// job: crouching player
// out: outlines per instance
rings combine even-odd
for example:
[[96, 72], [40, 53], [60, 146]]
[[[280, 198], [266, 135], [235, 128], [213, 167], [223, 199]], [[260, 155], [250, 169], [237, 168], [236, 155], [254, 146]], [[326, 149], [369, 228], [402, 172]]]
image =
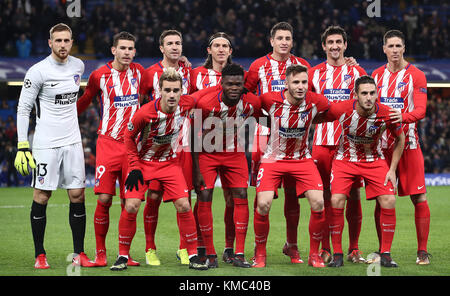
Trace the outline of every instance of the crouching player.
[[[339, 120], [342, 127], [342, 135], [337, 152], [332, 164], [331, 185], [331, 206], [332, 213], [329, 227], [334, 254], [332, 262], [329, 263], [328, 267], [339, 267], [343, 265], [342, 236], [344, 225], [344, 206], [353, 183], [360, 178], [364, 178], [367, 200], [376, 199], [381, 207], [380, 224], [382, 228], [381, 251], [381, 265], [387, 267], [397, 267], [397, 263], [391, 259], [390, 252], [396, 225], [395, 202], [396, 180], [396, 170], [405, 142], [405, 137], [400, 124], [392, 122], [389, 117], [389, 108], [377, 103], [377, 93], [375, 81], [369, 76], [364, 75], [357, 79], [355, 83], [356, 100], [350, 100], [332, 104], [325, 117], [326, 120]], [[387, 163], [382, 152], [380, 143], [381, 135], [387, 128], [395, 137], [395, 142], [391, 163]]]
[[159, 181], [165, 193], [163, 197], [165, 202], [172, 201], [178, 213], [180, 233], [186, 243], [189, 256], [189, 268], [201, 270], [208, 269], [207, 265], [199, 260], [197, 253], [197, 235], [195, 221], [188, 198], [188, 190], [184, 176], [176, 154], [177, 147], [180, 140], [179, 136], [182, 126], [195, 104], [195, 98], [188, 96], [181, 96], [182, 88], [182, 77], [173, 68], [169, 68], [160, 76], [159, 85], [161, 93], [161, 98], [147, 104], [135, 113], [125, 133], [125, 142], [127, 149], [129, 164], [129, 172], [126, 180], [125, 207], [121, 214], [119, 222], [119, 257], [110, 270], [122, 270], [127, 268], [127, 264], [130, 246], [136, 231], [136, 216], [141, 203], [145, 199], [145, 195], [151, 181]]

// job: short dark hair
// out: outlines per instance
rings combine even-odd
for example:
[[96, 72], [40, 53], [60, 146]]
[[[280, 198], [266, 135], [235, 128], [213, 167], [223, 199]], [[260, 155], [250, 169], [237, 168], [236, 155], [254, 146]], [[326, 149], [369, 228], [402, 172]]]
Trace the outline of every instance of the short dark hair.
[[384, 45], [386, 44], [388, 39], [390, 38], [397, 37], [401, 39], [404, 46], [405, 44], [405, 36], [401, 31], [397, 30], [388, 30], [384, 35], [383, 39], [383, 43]]
[[[228, 40], [230, 48], [232, 48], [232, 44], [231, 39], [226, 33], [222, 32], [217, 32], [210, 37], [208, 41], [208, 47], [212, 47], [211, 46], [213, 42], [216, 38], [224, 38], [227, 40]], [[209, 53], [203, 65], [206, 69], [211, 69], [213, 66], [212, 61], [212, 57]], [[232, 62], [232, 60], [231, 55], [230, 55], [227, 60], [227, 64], [231, 64]]]
[[283, 30], [291, 32], [291, 35], [293, 35], [293, 28], [289, 23], [285, 22], [279, 22], [272, 27], [270, 31], [270, 37], [273, 38], [278, 30]]
[[306, 74], [308, 70], [307, 67], [304, 66], [299, 64], [293, 64], [288, 67], [287, 66], [286, 73], [286, 78], [291, 75], [295, 75], [299, 73], [306, 72]]
[[118, 33], [113, 36], [113, 47], [117, 47], [119, 40], [129, 40], [135, 42], [136, 42], [136, 37], [130, 33], [125, 31], [123, 31]]
[[161, 46], [163, 46], [164, 41], [165, 37], [172, 35], [175, 35], [180, 37], [180, 38], [182, 42], [182, 36], [181, 32], [178, 31], [173, 29], [169, 29], [171, 30], [164, 30], [161, 34], [159, 40], [160, 47]]
[[227, 64], [222, 70], [222, 77], [229, 76], [244, 76], [244, 70], [241, 65], [234, 63], [230, 63], [232, 64]]
[[321, 36], [321, 43], [325, 45], [327, 37], [331, 35], [340, 35], [343, 37], [344, 43], [347, 43], [347, 35], [345, 31], [342, 27], [338, 26], [329, 26], [323, 33]]
[[374, 79], [371, 76], [365, 75], [358, 77], [355, 82], [355, 93], [358, 93], [359, 87], [362, 84], [373, 84], [376, 88], [376, 83]]

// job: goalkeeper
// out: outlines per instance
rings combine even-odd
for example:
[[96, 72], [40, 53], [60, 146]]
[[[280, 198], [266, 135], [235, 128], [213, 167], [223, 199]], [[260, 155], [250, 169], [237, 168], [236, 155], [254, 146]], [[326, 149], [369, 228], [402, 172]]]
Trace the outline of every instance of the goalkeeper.
[[[85, 164], [80, 132], [78, 122], [76, 105], [81, 77], [84, 71], [84, 65], [81, 60], [69, 55], [73, 43], [71, 28], [64, 24], [58, 24], [51, 28], [48, 43], [52, 53], [43, 60], [32, 66], [26, 74], [20, 96], [17, 111], [18, 150], [15, 160], [15, 166], [18, 172], [24, 176], [32, 173], [33, 200], [31, 208], [30, 218], [35, 250], [35, 268], [40, 269], [49, 268], [44, 247], [44, 235], [46, 224], [46, 209], [48, 201], [53, 191], [59, 188], [66, 188], [70, 201], [69, 212], [69, 222], [72, 232], [74, 252], [72, 265], [89, 266], [93, 265], [84, 252], [84, 242], [86, 221], [85, 198], [84, 192], [85, 182]], [[34, 106], [36, 110], [36, 124], [33, 142], [33, 153], [27, 138], [30, 113]]]

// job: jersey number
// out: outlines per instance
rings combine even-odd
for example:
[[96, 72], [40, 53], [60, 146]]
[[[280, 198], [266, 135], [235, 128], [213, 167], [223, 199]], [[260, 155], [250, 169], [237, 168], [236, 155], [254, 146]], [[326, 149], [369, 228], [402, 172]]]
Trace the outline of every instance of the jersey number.
[[47, 174], [47, 168], [46, 170], [47, 164], [45, 163], [39, 163], [41, 164], [37, 164], [36, 171], [37, 169], [37, 176], [46, 176]]

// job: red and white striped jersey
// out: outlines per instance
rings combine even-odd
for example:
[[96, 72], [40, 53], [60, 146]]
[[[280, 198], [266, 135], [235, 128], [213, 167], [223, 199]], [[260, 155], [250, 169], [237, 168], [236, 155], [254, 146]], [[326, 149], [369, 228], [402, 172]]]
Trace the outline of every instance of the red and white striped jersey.
[[213, 69], [208, 69], [202, 66], [201, 66], [192, 70], [191, 75], [191, 80], [190, 84], [191, 88], [191, 93], [195, 92], [195, 91], [214, 86], [220, 85], [221, 79], [222, 77], [221, 72], [218, 72]]
[[[324, 62], [308, 70], [309, 90], [325, 95], [330, 102], [342, 101], [352, 99], [354, 98], [354, 83], [357, 78], [363, 75], [367, 75], [364, 69], [358, 66], [347, 66], [346, 64], [339, 66], [333, 66], [325, 62]], [[317, 124], [315, 127], [313, 145], [338, 145], [341, 133], [341, 127], [338, 121]]]
[[[165, 69], [162, 64], [162, 60], [146, 69], [143, 76], [142, 80], [141, 89], [141, 94], [149, 95], [149, 101], [154, 100], [160, 98], [161, 96], [159, 88], [159, 79], [164, 71]], [[178, 72], [181, 76], [183, 80], [183, 89], [182, 94], [185, 95], [191, 93], [190, 86], [190, 79], [191, 67], [186, 67], [184, 63], [180, 61], [179, 64]]]
[[285, 96], [285, 91], [280, 92], [270, 92], [260, 97], [262, 108], [269, 114], [271, 122], [271, 131], [268, 144], [263, 159], [276, 160], [283, 160], [294, 159], [298, 160], [311, 157], [308, 145], [308, 137], [312, 121], [317, 114], [328, 110], [330, 102], [322, 95], [308, 91], [304, 100], [300, 105], [291, 105]]
[[[202, 123], [203, 151], [212, 152], [222, 152], [226, 151], [231, 152], [244, 152], [244, 130], [245, 124], [255, 124], [261, 115], [261, 102], [257, 96], [251, 93], [247, 93], [242, 95], [238, 103], [234, 106], [227, 106], [223, 101], [223, 93], [221, 89], [212, 92], [208, 92], [206, 95], [199, 99], [196, 105], [196, 109], [201, 109], [202, 115]], [[254, 122], [249, 121], [254, 117]], [[205, 147], [205, 145], [211, 145], [211, 147]], [[222, 143], [216, 143], [217, 140]]]
[[105, 65], [92, 72], [89, 78], [86, 89], [82, 97], [77, 101], [77, 111], [79, 115], [88, 107], [94, 97], [99, 94], [99, 99], [101, 115], [101, 119], [97, 133], [100, 135], [108, 136], [116, 140], [123, 142], [124, 130], [131, 118], [139, 108], [139, 89], [144, 68], [139, 64], [135, 63], [131, 63], [127, 70], [119, 71], [112, 67], [112, 60]]
[[181, 130], [184, 122], [195, 104], [195, 99], [190, 96], [186, 95], [181, 97], [175, 112], [171, 113], [166, 113], [161, 110], [160, 103], [160, 99], [155, 100], [144, 105], [135, 115], [131, 120], [125, 133], [125, 142], [127, 149], [128, 157], [131, 170], [139, 167], [139, 161], [156, 161], [158, 162], [170, 160], [177, 156], [177, 150], [181, 140], [182, 135]]
[[346, 160], [352, 162], [372, 162], [384, 157], [381, 147], [381, 135], [385, 130], [389, 130], [396, 137], [402, 133], [401, 124], [398, 123], [392, 124], [389, 118], [389, 108], [376, 102], [376, 111], [368, 117], [360, 116], [356, 110], [357, 100], [348, 101], [340, 102], [331, 104], [330, 108], [326, 116], [327, 120], [338, 120], [342, 126], [342, 136], [340, 140], [338, 149], [335, 158], [339, 160]]
[[[386, 65], [375, 70], [372, 75], [376, 82], [379, 100], [382, 104], [395, 109], [401, 110], [402, 116], [403, 130], [405, 134], [405, 149], [417, 149], [419, 146], [419, 141], [417, 127], [417, 122], [425, 117], [427, 98], [427, 81], [424, 73], [410, 63], [405, 68], [395, 73], [390, 72]], [[391, 149], [394, 142], [394, 137], [387, 132], [383, 137], [382, 144], [384, 148]]]
[[307, 67], [309, 70], [310, 65], [306, 60], [292, 55], [285, 61], [278, 61], [273, 58], [271, 53], [266, 55], [266, 56], [259, 58], [253, 62], [250, 66], [246, 80], [245, 86], [249, 91], [254, 92], [259, 96], [268, 92], [273, 92], [285, 90], [285, 83], [284, 85], [286, 70], [291, 64], [300, 64]]

